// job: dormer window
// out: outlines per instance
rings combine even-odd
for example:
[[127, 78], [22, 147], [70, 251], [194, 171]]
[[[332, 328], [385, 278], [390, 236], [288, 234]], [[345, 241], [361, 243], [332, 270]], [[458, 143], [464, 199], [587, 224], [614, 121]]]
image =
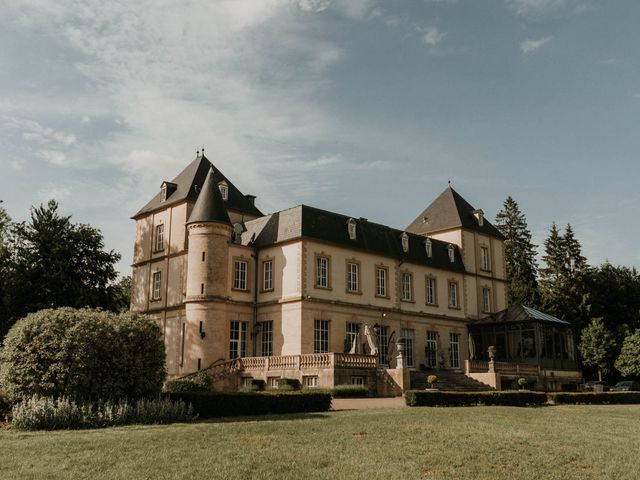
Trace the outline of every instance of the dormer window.
[[428, 258], [432, 258], [433, 251], [432, 240], [429, 238], [428, 237], [425, 241], [425, 248], [426, 254]]
[[167, 201], [166, 200], [167, 196], [167, 188], [166, 183], [163, 183], [161, 187], [161, 202]]
[[484, 224], [484, 214], [483, 210], [479, 209], [473, 212], [474, 216], [475, 217], [478, 224], [478, 226], [482, 227]]
[[456, 262], [455, 261], [455, 247], [451, 244], [449, 244], [448, 247], [448, 251], [449, 261], [452, 263]]
[[227, 185], [226, 181], [223, 181], [218, 184], [221, 195], [223, 199], [223, 200], [227, 201], [228, 199], [228, 183]]
[[357, 238], [356, 220], [352, 218], [350, 218], [347, 222], [348, 235], [349, 235], [350, 240], [356, 240]]
[[169, 182], [166, 181], [162, 183], [161, 188], [161, 202], [165, 202], [177, 188], [177, 184]]
[[401, 237], [402, 248], [404, 253], [408, 253], [409, 249], [409, 237], [407, 233], [405, 232], [404, 231]]

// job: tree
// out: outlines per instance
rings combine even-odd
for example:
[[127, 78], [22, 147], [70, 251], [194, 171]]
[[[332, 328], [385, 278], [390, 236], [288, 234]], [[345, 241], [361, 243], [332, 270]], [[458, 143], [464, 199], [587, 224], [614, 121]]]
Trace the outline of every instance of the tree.
[[625, 377], [631, 376], [640, 377], [640, 329], [635, 331], [635, 333], [626, 337], [623, 343], [620, 354], [615, 363], [615, 368]]
[[79, 399], [100, 399], [137, 398], [159, 394], [165, 377], [165, 352], [160, 329], [154, 321], [147, 317], [130, 313], [118, 314], [97, 310], [62, 308], [54, 310], [50, 309], [30, 314], [16, 323], [7, 334], [0, 355], [0, 385], [14, 398], [36, 395], [57, 397], [68, 396]]
[[526, 219], [515, 200], [510, 196], [505, 199], [502, 209], [496, 217], [496, 226], [505, 237], [505, 249], [506, 271], [509, 282], [508, 299], [509, 305], [519, 304], [537, 307], [540, 301], [538, 289], [537, 275], [536, 246], [531, 242], [532, 236], [527, 224]]
[[586, 258], [581, 255], [581, 246], [579, 242], [576, 238], [571, 225], [567, 224], [562, 241], [566, 256], [567, 265], [566, 266], [567, 272], [570, 280], [574, 280], [578, 278], [583, 271], [587, 268]]
[[8, 214], [4, 208], [0, 207], [0, 279], [2, 279], [0, 282], [0, 340], [8, 324], [10, 315], [10, 309], [8, 303], [8, 299], [7, 280], [10, 276], [10, 252], [9, 248], [10, 242], [9, 238], [11, 227], [11, 220]]
[[593, 366], [597, 368], [599, 380], [602, 380], [602, 375], [608, 374], [611, 370], [613, 363], [616, 344], [614, 337], [605, 326], [601, 318], [593, 318], [591, 322], [582, 332], [579, 348], [585, 366]]
[[28, 313], [45, 308], [66, 306], [77, 307], [99, 307], [117, 311], [117, 288], [113, 283], [117, 277], [115, 265], [121, 256], [113, 251], [105, 251], [103, 238], [100, 231], [88, 225], [71, 223], [71, 217], [58, 214], [58, 203], [51, 199], [47, 205], [32, 208], [29, 222], [16, 223], [12, 228], [11, 259], [6, 277], [5, 294], [8, 318], [0, 335], [4, 334], [11, 324]]

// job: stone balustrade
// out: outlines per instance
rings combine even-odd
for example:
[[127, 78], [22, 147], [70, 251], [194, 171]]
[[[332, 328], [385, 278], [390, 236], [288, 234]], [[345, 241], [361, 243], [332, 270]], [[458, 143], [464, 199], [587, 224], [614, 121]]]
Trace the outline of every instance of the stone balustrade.
[[260, 357], [244, 357], [240, 359], [243, 370], [248, 371], [293, 370], [308, 369], [341, 368], [378, 368], [377, 356], [356, 354], [332, 353], [320, 353], [318, 354], [311, 354], [280, 356]]
[[[540, 375], [540, 370], [538, 365], [520, 363], [506, 362], [494, 362], [494, 372], [506, 375]], [[467, 361], [467, 365], [466, 369], [468, 373], [483, 373], [489, 371], [489, 362], [481, 360], [473, 360]]]

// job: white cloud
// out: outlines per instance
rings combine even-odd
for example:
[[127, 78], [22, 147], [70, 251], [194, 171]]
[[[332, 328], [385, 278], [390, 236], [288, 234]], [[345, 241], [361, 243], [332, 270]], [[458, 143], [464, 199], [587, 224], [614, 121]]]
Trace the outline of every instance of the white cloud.
[[534, 52], [544, 45], [552, 40], [553, 36], [549, 36], [535, 40], [533, 39], [528, 39], [520, 43], [520, 48], [524, 54], [528, 54]]
[[518, 15], [526, 17], [538, 17], [553, 14], [580, 14], [593, 9], [592, 0], [505, 0], [506, 6]]
[[432, 27], [425, 30], [424, 31], [422, 39], [427, 45], [434, 46], [438, 44], [444, 38], [445, 34], [440, 32], [436, 27]]

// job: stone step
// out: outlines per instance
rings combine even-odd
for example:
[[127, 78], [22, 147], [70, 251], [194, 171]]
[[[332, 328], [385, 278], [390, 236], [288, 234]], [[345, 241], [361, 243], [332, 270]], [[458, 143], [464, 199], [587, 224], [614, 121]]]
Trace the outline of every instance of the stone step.
[[439, 390], [448, 391], [466, 391], [470, 392], [479, 391], [490, 391], [495, 389], [463, 374], [464, 373], [449, 371], [435, 371], [412, 371], [410, 377], [411, 381], [411, 388], [416, 389], [423, 389], [428, 387], [428, 383], [426, 379], [429, 375], [435, 375], [439, 378], [436, 386]]

